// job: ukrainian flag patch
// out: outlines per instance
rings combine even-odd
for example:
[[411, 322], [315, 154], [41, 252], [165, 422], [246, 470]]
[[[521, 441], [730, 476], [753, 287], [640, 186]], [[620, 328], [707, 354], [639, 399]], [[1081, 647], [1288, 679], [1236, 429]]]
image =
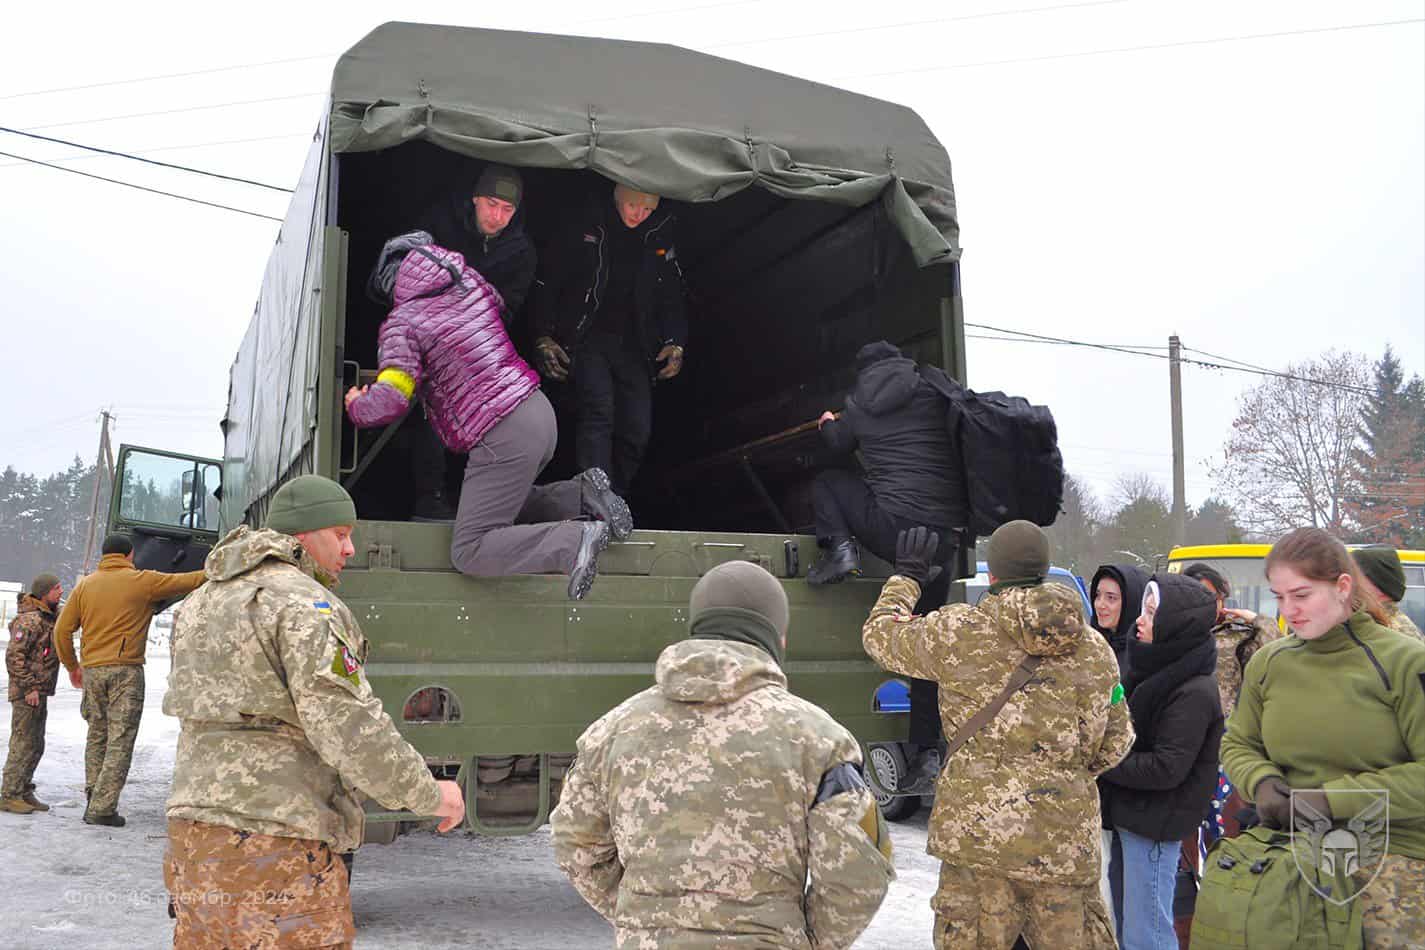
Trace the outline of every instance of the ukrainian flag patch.
[[333, 612], [330, 603], [326, 601], [314, 601], [314, 607], [318, 613], [325, 615], [329, 615]]

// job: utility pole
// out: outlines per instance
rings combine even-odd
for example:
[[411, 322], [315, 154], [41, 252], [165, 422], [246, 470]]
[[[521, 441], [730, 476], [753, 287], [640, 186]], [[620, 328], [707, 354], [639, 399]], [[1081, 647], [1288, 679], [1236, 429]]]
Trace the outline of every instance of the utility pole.
[[1179, 337], [1174, 334], [1169, 337], [1170, 400], [1171, 410], [1171, 430], [1173, 465], [1173, 492], [1171, 517], [1172, 545], [1177, 546], [1184, 544], [1186, 521], [1184, 442], [1181, 379], [1181, 346]]
[[96, 538], [101, 478], [107, 478], [112, 482], [112, 454], [110, 448], [108, 433], [111, 416], [109, 410], [101, 410], [102, 426], [95, 466], [92, 490], [88, 533], [84, 554], [81, 576], [90, 572]]

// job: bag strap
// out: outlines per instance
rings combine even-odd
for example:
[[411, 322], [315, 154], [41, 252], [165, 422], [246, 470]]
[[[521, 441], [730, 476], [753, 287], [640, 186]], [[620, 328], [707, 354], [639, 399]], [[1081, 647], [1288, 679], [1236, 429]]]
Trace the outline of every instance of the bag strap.
[[1029, 655], [1023, 660], [1013, 672], [1007, 684], [994, 700], [978, 712], [969, 720], [963, 724], [948, 744], [945, 758], [947, 762], [979, 731], [996, 717], [1011, 696], [1027, 684], [1042, 661], [1042, 656]]

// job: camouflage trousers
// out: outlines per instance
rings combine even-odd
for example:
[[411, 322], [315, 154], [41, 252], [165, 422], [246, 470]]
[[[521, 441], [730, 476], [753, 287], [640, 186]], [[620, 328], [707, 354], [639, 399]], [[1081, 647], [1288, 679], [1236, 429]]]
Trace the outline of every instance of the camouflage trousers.
[[1392, 950], [1425, 947], [1425, 861], [1396, 855], [1387, 855], [1377, 876], [1358, 899], [1363, 902], [1363, 937], [1366, 950]]
[[169, 819], [168, 846], [164, 864], [164, 878], [176, 915], [174, 946], [177, 950], [222, 950], [239, 947], [249, 950], [278, 950], [282, 948], [351, 948], [355, 933], [350, 902], [348, 873], [341, 859], [324, 842], [251, 833], [208, 823]]
[[86, 788], [90, 794], [88, 813], [92, 815], [108, 815], [116, 812], [120, 794], [127, 779], [143, 709], [145, 684], [143, 666], [111, 665], [84, 669], [81, 711], [88, 724], [85, 758]]
[[1083, 950], [1116, 950], [1117, 945], [1109, 915], [1097, 883], [1079, 886], [1059, 885], [1020, 881], [942, 863], [938, 890], [930, 902], [935, 913], [934, 950], [1010, 950], [1021, 935], [1034, 950], [1049, 948], [1079, 948]]
[[19, 798], [33, 787], [33, 775], [43, 755], [45, 744], [45, 731], [47, 716], [47, 696], [41, 696], [38, 705], [34, 707], [27, 705], [23, 700], [12, 702], [12, 721], [8, 752], [3, 771], [3, 781], [0, 785], [0, 798]]

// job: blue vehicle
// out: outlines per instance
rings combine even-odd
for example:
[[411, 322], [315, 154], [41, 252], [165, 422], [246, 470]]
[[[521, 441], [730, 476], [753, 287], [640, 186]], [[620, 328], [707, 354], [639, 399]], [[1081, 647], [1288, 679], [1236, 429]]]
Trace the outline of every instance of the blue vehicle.
[[[906, 771], [909, 758], [903, 743], [873, 743], [867, 751], [872, 790], [887, 820], [903, 821], [915, 814], [928, 796], [900, 794], [893, 791]], [[891, 679], [879, 687], [875, 695], [874, 710], [880, 713], [909, 713], [909, 683], [902, 679]], [[1092, 619], [1092, 607], [1083, 580], [1063, 567], [1051, 566], [1046, 577], [1047, 583], [1060, 583], [1073, 589], [1080, 595], [1086, 623]], [[964, 602], [974, 604], [982, 598], [990, 586], [987, 563], [979, 560], [976, 566], [976, 575], [964, 582]]]

